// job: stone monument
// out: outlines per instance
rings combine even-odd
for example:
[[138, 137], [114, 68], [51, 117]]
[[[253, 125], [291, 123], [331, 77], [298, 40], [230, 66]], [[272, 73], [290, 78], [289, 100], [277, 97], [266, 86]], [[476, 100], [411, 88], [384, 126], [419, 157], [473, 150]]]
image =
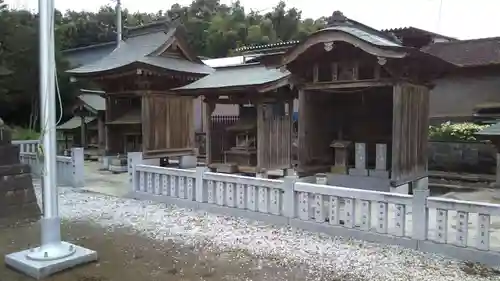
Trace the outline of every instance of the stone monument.
[[25, 222], [38, 221], [41, 213], [37, 201], [33, 186], [30, 167], [20, 163], [19, 152], [19, 147], [11, 144], [11, 131], [0, 118], [0, 228]]

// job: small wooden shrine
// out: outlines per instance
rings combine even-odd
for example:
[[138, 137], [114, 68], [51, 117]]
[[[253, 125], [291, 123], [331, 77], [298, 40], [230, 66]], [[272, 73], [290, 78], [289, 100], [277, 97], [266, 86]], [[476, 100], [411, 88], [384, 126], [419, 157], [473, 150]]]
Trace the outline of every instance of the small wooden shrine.
[[[294, 92], [289, 85], [289, 72], [267, 67], [258, 63], [220, 67], [213, 73], [197, 81], [174, 90], [180, 95], [189, 96], [203, 96], [206, 107], [205, 122], [211, 123], [211, 116], [216, 104], [234, 104], [239, 105], [239, 117], [236, 122], [217, 132], [213, 131], [213, 126], [208, 126], [206, 133], [206, 156], [208, 166], [221, 172], [233, 172], [253, 174], [258, 173], [264, 173], [275, 170], [285, 170], [291, 167], [291, 149], [292, 113]], [[217, 141], [227, 144], [221, 152], [214, 144]]]
[[[184, 38], [183, 28], [176, 22], [163, 21], [125, 30], [124, 38], [112, 53], [99, 60], [69, 71], [74, 76], [94, 80], [105, 93], [106, 104], [105, 119], [105, 145], [106, 155], [126, 155], [127, 152], [142, 151], [145, 158], [155, 158], [194, 155], [195, 149], [193, 118], [193, 98], [189, 97], [174, 95], [170, 89], [183, 86], [213, 72], [213, 69], [205, 65], [190, 49]], [[122, 166], [126, 166], [123, 160]]]
[[339, 12], [334, 12], [327, 27], [310, 35], [307, 39], [288, 50], [282, 58], [282, 64], [292, 73], [293, 81], [299, 92], [298, 159], [298, 174], [305, 176], [328, 172], [328, 184], [358, 188], [389, 191], [389, 186], [401, 186], [427, 176], [427, 151], [429, 96], [430, 81], [441, 75], [453, 66], [440, 59], [410, 47], [406, 47], [394, 37], [347, 18]]
[[73, 117], [57, 127], [58, 132], [62, 133], [64, 140], [64, 145], [65, 149], [69, 149], [70, 147], [77, 146], [85, 148], [85, 156], [93, 160], [97, 159], [97, 156], [103, 154], [98, 152], [104, 152], [105, 144], [104, 138], [105, 134], [104, 123], [105, 125], [105, 99], [101, 96], [105, 92], [81, 89], [73, 110]]

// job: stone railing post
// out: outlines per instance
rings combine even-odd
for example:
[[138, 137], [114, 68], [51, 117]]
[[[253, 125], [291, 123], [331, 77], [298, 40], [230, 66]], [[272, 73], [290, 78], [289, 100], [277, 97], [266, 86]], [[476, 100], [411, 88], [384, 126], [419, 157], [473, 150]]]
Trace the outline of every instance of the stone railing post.
[[73, 175], [71, 185], [74, 187], [84, 187], [85, 183], [84, 169], [84, 149], [82, 148], [72, 148], [71, 151], [72, 177]]
[[424, 177], [412, 183], [413, 187], [412, 217], [412, 238], [416, 240], [422, 241], [427, 240], [428, 235], [429, 215], [427, 207], [427, 199], [429, 196], [428, 177]]
[[284, 191], [283, 200], [283, 208], [284, 216], [288, 217], [289, 218], [294, 218], [296, 215], [296, 210], [295, 203], [296, 205], [294, 186], [295, 188], [295, 184], [298, 180], [298, 176], [287, 176], [285, 177], [284, 178], [283, 187]]
[[195, 198], [197, 202], [204, 202], [205, 196], [204, 182], [203, 177], [204, 179], [204, 173], [209, 170], [205, 167], [197, 167], [196, 170], [196, 176], [195, 185], [196, 183], [195, 192]]
[[129, 152], [127, 155], [127, 170], [129, 177], [130, 191], [137, 191], [138, 189], [138, 179], [135, 171], [137, 170], [135, 169], [136, 165], [138, 165], [142, 164], [143, 155], [142, 152]]

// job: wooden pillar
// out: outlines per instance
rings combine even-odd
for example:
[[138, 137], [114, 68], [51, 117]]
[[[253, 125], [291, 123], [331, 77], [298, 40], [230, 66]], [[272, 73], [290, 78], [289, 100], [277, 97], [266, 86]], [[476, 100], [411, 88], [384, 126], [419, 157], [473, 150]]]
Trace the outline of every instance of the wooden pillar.
[[85, 116], [82, 114], [80, 117], [81, 121], [80, 132], [80, 137], [81, 147], [85, 148], [86, 146], [86, 129]]
[[269, 149], [271, 145], [270, 136], [270, 129], [267, 124], [267, 120], [272, 117], [272, 106], [269, 104], [258, 103], [257, 106], [257, 173], [264, 172], [264, 169], [270, 169], [270, 151]]
[[97, 116], [98, 120], [97, 119], [98, 125], [98, 148], [101, 153], [102, 153], [105, 147], [105, 129], [104, 116], [102, 112], [99, 112]]
[[205, 109], [203, 117], [203, 122], [205, 125], [205, 138], [206, 146], [205, 144], [206, 154], [206, 163], [207, 165], [212, 164], [212, 136], [211, 132], [212, 128], [212, 114], [215, 109], [215, 103], [212, 101], [206, 101], [205, 104]]
[[265, 135], [263, 130], [264, 128], [264, 117], [265, 111], [264, 106], [262, 103], [258, 103], [260, 104], [257, 104], [257, 173], [260, 173], [260, 169], [263, 167], [264, 163], [263, 164], [264, 158], [264, 151], [263, 149], [265, 145]]
[[[111, 148], [110, 145], [110, 134], [109, 125], [105, 124], [104, 125], [104, 151], [103, 156], [108, 156]], [[112, 108], [111, 101], [109, 97], [106, 97], [106, 108], [104, 121], [107, 122], [111, 121], [110, 118], [112, 110]]]
[[292, 158], [293, 140], [294, 142], [293, 133], [293, 122], [294, 106], [293, 99], [292, 99], [288, 101], [288, 108], [289, 118], [288, 122], [289, 122], [288, 126], [289, 130], [288, 134], [287, 153], [288, 161], [289, 165], [288, 169], [292, 167]]
[[302, 166], [308, 163], [308, 145], [306, 131], [308, 120], [308, 107], [306, 97], [306, 92], [300, 88], [298, 96], [299, 106], [298, 113], [299, 111], [298, 122], [298, 158], [299, 166]]

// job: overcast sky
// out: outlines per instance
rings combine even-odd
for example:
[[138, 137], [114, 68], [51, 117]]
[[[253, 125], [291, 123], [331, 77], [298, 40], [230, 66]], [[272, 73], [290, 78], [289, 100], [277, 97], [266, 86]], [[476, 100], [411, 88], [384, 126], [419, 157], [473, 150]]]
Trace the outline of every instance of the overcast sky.
[[[303, 17], [316, 18], [329, 15], [335, 10], [340, 10], [348, 17], [379, 29], [412, 26], [449, 36], [464, 39], [500, 36], [500, 17], [498, 13], [500, 9], [500, 1], [495, 0], [367, 0], [286, 0], [288, 7], [296, 7], [303, 11]], [[131, 11], [155, 12], [161, 9], [165, 10], [175, 3], [183, 5], [189, 4], [192, 0], [122, 0], [123, 6]], [[114, 5], [113, 0], [55, 0], [56, 8], [63, 11], [68, 9], [96, 11], [102, 5], [110, 4]], [[280, 0], [240, 0], [247, 10], [253, 9], [258, 10], [268, 10], [277, 4]], [[38, 0], [5, 0], [13, 8], [37, 9]], [[232, 0], [221, 0], [220, 2], [229, 4]]]

